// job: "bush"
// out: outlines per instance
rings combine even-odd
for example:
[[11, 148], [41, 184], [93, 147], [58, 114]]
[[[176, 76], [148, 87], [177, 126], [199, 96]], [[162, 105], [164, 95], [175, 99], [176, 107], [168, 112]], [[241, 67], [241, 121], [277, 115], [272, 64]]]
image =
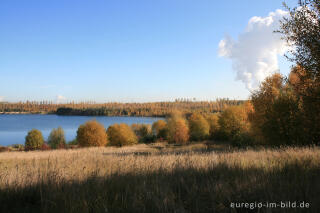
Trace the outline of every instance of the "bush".
[[189, 138], [189, 129], [186, 121], [183, 117], [179, 116], [173, 116], [169, 118], [167, 123], [168, 127], [168, 138], [169, 142], [171, 142], [181, 144], [185, 144], [188, 142]]
[[77, 131], [77, 140], [79, 145], [83, 147], [96, 146], [104, 146], [108, 143], [106, 131], [103, 125], [98, 122], [94, 120], [87, 122], [79, 127]]
[[190, 117], [189, 119], [189, 123], [190, 135], [191, 140], [197, 140], [195, 141], [201, 140], [208, 139], [210, 127], [207, 121], [201, 114], [197, 113], [193, 113]]
[[0, 152], [6, 152], [11, 151], [9, 147], [1, 146], [0, 147]]
[[207, 121], [209, 125], [209, 136], [211, 139], [215, 139], [216, 138], [218, 133], [220, 129], [219, 122], [218, 124], [219, 117], [218, 113], [213, 113], [215, 114], [210, 114], [206, 116]]
[[32, 130], [28, 132], [28, 134], [25, 139], [25, 149], [28, 150], [33, 150], [40, 149], [44, 142], [44, 140], [42, 134], [39, 130], [35, 129], [32, 129]]
[[138, 143], [138, 141], [137, 137], [133, 131], [127, 124], [123, 123], [119, 124], [115, 124], [108, 127], [107, 132], [110, 141], [110, 145], [118, 146], [131, 145]]
[[164, 120], [159, 120], [155, 122], [154, 122], [152, 126], [152, 131], [154, 135], [156, 135], [157, 138], [162, 139], [167, 139], [168, 135], [168, 131], [167, 124]]
[[153, 138], [151, 127], [151, 125], [143, 124], [132, 124], [131, 127], [134, 132], [138, 138], [139, 141], [142, 142], [152, 142]]
[[14, 144], [9, 147], [13, 147], [11, 148], [18, 151], [23, 151], [24, 149], [24, 145], [20, 144]]
[[65, 138], [64, 131], [61, 127], [59, 127], [56, 129], [54, 128], [51, 132], [48, 138], [48, 145], [52, 148], [56, 149], [57, 148], [64, 148], [66, 146], [66, 142]]
[[43, 151], [50, 150], [51, 148], [47, 143], [43, 143], [41, 147], [39, 148]]

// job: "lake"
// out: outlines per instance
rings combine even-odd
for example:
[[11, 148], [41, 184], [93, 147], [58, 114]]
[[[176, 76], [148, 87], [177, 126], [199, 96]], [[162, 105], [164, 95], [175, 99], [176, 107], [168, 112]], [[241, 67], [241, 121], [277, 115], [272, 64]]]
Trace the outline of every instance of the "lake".
[[92, 116], [66, 116], [50, 115], [28, 114], [21, 114], [11, 115], [8, 114], [4, 115], [0, 115], [0, 145], [5, 146], [15, 144], [24, 144], [25, 137], [30, 130], [34, 128], [40, 130], [43, 135], [46, 141], [52, 129], [60, 126], [64, 129], [65, 133], [66, 140], [69, 141], [73, 140], [76, 136], [76, 132], [79, 126], [89, 120], [95, 119], [99, 122], [103, 124], [105, 128], [115, 123], [125, 123], [129, 125], [135, 123], [139, 123], [150, 124], [162, 118], [144, 117], [112, 117], [100, 116], [96, 117]]

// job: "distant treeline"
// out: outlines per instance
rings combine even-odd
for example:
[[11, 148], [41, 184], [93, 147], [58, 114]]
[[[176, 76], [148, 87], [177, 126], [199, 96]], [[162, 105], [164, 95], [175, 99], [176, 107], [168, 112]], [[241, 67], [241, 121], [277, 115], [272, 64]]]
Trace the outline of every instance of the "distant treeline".
[[245, 102], [241, 100], [217, 99], [216, 101], [199, 101], [181, 100], [177, 100], [174, 102], [163, 102], [141, 103], [108, 103], [98, 104], [90, 102], [86, 102], [78, 103], [72, 102], [64, 104], [56, 104], [48, 101], [34, 102], [4, 103], [5, 102], [0, 103], [0, 113], [20, 112], [21, 113], [49, 113], [61, 115], [77, 115], [108, 116], [148, 116], [163, 117], [169, 114], [173, 111], [177, 110], [186, 114], [197, 112], [202, 113], [220, 112], [229, 106], [236, 106]]

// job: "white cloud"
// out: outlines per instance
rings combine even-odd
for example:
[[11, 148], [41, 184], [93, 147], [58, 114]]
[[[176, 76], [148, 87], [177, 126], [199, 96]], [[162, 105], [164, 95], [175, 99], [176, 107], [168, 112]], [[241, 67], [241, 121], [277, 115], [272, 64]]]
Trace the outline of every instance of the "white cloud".
[[231, 37], [227, 36], [219, 42], [219, 56], [231, 59], [232, 61], [233, 70], [236, 71], [237, 75], [236, 79], [242, 81], [248, 89], [255, 89], [264, 78], [279, 70], [277, 56], [284, 54], [287, 49], [286, 42], [281, 39], [281, 35], [278, 33], [274, 33], [274, 31], [279, 29], [280, 21], [283, 17], [287, 15], [287, 12], [279, 9], [274, 12], [269, 13], [268, 17], [259, 17], [255, 16], [250, 19], [246, 28], [243, 33], [238, 36], [238, 40], [234, 41]]
[[58, 104], [61, 103], [66, 102], [67, 98], [61, 95], [57, 95], [56, 99], [56, 103]]
[[0, 102], [4, 101], [5, 96], [4, 98], [4, 96], [0, 96]]

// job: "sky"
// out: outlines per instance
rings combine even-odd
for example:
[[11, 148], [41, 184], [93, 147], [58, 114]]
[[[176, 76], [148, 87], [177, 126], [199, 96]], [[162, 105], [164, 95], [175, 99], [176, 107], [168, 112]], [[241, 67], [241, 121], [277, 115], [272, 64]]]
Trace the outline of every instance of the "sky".
[[[128, 102], [173, 101], [177, 98], [196, 98], [196, 100], [214, 100], [218, 98], [247, 99], [255, 84], [276, 68], [282, 73], [287, 74], [291, 66], [283, 56], [283, 49], [277, 38], [273, 38], [271, 26], [276, 26], [277, 9], [285, 10], [280, 0], [263, 0], [259, 1], [247, 0], [227, 0], [223, 1], [201, 0], [59, 0], [52, 1], [31, 0], [0, 0], [0, 101], [53, 100], [59, 102], [67, 101]], [[297, 0], [286, 0], [289, 6], [296, 6]]]

